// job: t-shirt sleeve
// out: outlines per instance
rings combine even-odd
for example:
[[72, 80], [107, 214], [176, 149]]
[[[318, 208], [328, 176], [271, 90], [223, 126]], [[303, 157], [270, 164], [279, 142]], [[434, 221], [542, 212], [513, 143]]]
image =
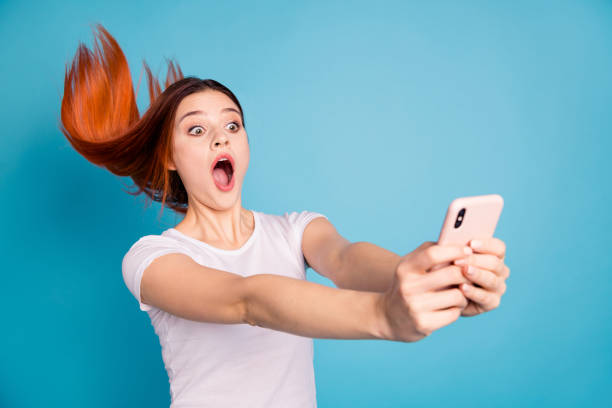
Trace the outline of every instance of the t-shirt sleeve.
[[305, 268], [309, 267], [307, 262], [303, 255], [302, 248], [302, 241], [303, 233], [305, 229], [309, 222], [316, 218], [321, 217], [328, 219], [328, 217], [320, 213], [309, 211], [302, 211], [300, 212], [293, 212], [288, 214], [289, 221], [292, 228], [292, 232], [294, 236], [294, 241], [296, 244], [296, 250], [300, 255], [300, 256]]
[[141, 279], [144, 271], [157, 257], [171, 253], [182, 253], [189, 254], [180, 244], [168, 241], [165, 237], [150, 235], [141, 238], [133, 244], [125, 255], [122, 261], [122, 272], [124, 281], [128, 289], [137, 300], [140, 306], [140, 310], [145, 311], [152, 310], [154, 307], [144, 303], [141, 301], [140, 292]]

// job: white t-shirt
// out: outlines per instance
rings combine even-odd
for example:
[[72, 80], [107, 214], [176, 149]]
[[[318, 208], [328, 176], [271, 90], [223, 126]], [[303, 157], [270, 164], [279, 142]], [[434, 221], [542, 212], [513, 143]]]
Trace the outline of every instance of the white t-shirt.
[[134, 243], [123, 258], [122, 271], [126, 286], [138, 301], [141, 310], [147, 311], [160, 342], [163, 362], [169, 378], [171, 401], [170, 408], [221, 407], [313, 408], [317, 406], [313, 362], [313, 342], [310, 338], [247, 324], [221, 324], [186, 320], [140, 301], [140, 283], [143, 271], [156, 258], [165, 254], [178, 252], [186, 254], [199, 264], [245, 276], [260, 274], [275, 274], [306, 280], [305, 272], [307, 265], [301, 249], [302, 234], [307, 224], [316, 217], [328, 218], [323, 214], [307, 211], [286, 213], [282, 216], [253, 211], [255, 223], [251, 237], [238, 250], [227, 250], [216, 248], [171, 228], [158, 235], [146, 235]]

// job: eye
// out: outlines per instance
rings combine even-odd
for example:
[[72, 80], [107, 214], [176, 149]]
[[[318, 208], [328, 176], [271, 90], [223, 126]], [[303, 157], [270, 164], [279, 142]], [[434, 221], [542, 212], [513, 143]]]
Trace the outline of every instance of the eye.
[[[203, 127], [199, 126], [194, 126], [189, 129], [189, 134], [197, 135], [201, 135], [205, 132], [204, 131]], [[195, 129], [195, 133], [194, 131]]]
[[234, 127], [235, 128], [230, 130], [238, 130], [240, 126], [241, 125], [237, 122], [230, 122], [228, 125], [228, 126], [233, 125]]

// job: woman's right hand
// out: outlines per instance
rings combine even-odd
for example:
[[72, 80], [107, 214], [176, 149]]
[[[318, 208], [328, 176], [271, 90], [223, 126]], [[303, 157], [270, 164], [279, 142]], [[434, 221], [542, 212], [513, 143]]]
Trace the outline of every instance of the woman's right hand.
[[381, 335], [383, 339], [406, 342], [418, 341], [440, 328], [457, 320], [468, 301], [457, 285], [468, 281], [463, 275], [460, 266], [450, 264], [439, 269], [433, 267], [452, 262], [452, 260], [468, 257], [472, 252], [471, 247], [440, 245], [428, 240], [412, 252], [402, 257], [395, 271], [393, 284], [387, 292], [381, 293], [378, 303]]

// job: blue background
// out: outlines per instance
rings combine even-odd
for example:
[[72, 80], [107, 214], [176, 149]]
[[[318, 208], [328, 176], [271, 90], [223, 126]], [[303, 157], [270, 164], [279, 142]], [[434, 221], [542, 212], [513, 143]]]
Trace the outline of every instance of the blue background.
[[[306, 209], [326, 214], [342, 235], [353, 241], [368, 241], [404, 255], [426, 240], [436, 240], [448, 202], [459, 196], [500, 193], [506, 200], [496, 235], [507, 243], [508, 289], [498, 309], [484, 315], [461, 319], [415, 344], [374, 340], [314, 340], [318, 406], [324, 407], [472, 406], [481, 407], [612, 405], [612, 338], [610, 237], [612, 96], [612, 1], [417, 2], [272, 2], [108, 1], [90, 4], [83, 2], [5, 2], [0, 2], [2, 162], [3, 268], [0, 302], [4, 320], [0, 345], [0, 407], [168, 407], [170, 398], [157, 335], [122, 281], [121, 260], [131, 244], [144, 234], [157, 234], [181, 220], [168, 210], [158, 222], [159, 203], [146, 208], [143, 196], [135, 198], [122, 191], [130, 182], [88, 162], [73, 149], [58, 129], [65, 63], [71, 61], [79, 41], [92, 45], [91, 23], [102, 22], [125, 51], [136, 83], [144, 57], [156, 72], [165, 72], [164, 57], [176, 57], [185, 74], [216, 79], [234, 91], [243, 105], [252, 159], [243, 190], [244, 207], [275, 214]], [[144, 112], [148, 99], [143, 81], [137, 100]], [[307, 279], [331, 286], [332, 282], [309, 270]]]

